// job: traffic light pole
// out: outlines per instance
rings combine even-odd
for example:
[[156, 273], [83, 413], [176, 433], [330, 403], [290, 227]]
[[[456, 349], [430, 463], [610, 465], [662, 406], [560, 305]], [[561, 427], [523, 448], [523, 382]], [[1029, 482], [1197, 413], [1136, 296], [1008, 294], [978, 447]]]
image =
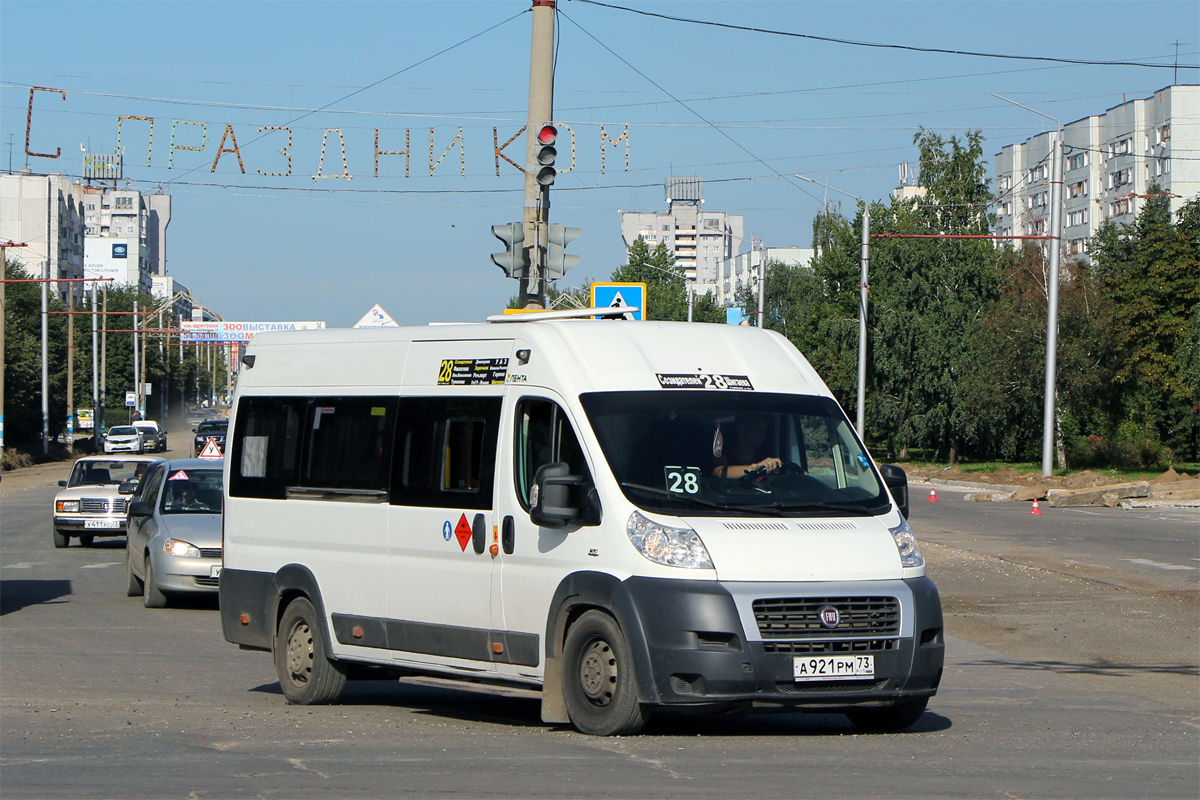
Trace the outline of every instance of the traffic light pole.
[[523, 219], [525, 242], [530, 245], [528, 275], [520, 281], [520, 304], [526, 308], [546, 308], [545, 274], [546, 230], [549, 205], [549, 187], [540, 185], [537, 179], [538, 171], [536, 158], [539, 131], [553, 120], [553, 80], [554, 32], [556, 8], [556, 0], [532, 0], [532, 29], [528, 119], [526, 129], [527, 143], [526, 150]]

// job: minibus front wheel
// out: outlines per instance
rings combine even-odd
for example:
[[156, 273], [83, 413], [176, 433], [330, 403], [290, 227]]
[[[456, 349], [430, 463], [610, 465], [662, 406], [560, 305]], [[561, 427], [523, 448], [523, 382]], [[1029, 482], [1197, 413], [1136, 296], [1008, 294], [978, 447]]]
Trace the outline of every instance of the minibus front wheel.
[[636, 679], [632, 655], [621, 629], [612, 617], [600, 610], [590, 610], [581, 615], [567, 632], [563, 654], [563, 694], [569, 717], [576, 728], [582, 733], [601, 736], [634, 734], [644, 726], [648, 718], [648, 709], [638, 702]]
[[321, 619], [308, 598], [301, 596], [294, 599], [289, 603], [280, 619], [274, 649], [274, 659], [283, 694], [289, 704], [310, 705], [331, 703], [339, 697], [347, 680], [344, 670], [328, 659], [324, 629]]

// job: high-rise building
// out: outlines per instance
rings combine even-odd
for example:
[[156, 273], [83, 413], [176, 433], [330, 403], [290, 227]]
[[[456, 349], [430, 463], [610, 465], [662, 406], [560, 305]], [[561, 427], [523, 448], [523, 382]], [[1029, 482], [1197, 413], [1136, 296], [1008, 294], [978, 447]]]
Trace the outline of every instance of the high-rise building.
[[731, 306], [737, 303], [738, 292], [747, 286], [757, 294], [762, 264], [776, 263], [788, 266], [810, 267], [815, 251], [810, 248], [791, 247], [779, 248], [771, 248], [761, 247], [759, 241], [755, 240], [756, 248], [718, 263], [716, 280], [710, 285], [698, 284], [697, 290], [712, 293], [717, 306]]
[[[84, 195], [82, 189], [60, 174], [35, 174], [26, 168], [16, 173], [0, 174], [0, 240], [24, 243], [25, 247], [6, 248], [4, 252], [8, 259], [22, 264], [34, 277], [47, 277], [57, 279], [78, 279], [84, 277], [85, 234]], [[76, 301], [83, 297], [84, 289], [81, 283], [64, 283], [50, 284], [65, 303], [73, 290]]]
[[[1170, 195], [1172, 212], [1200, 193], [1200, 161], [1193, 155], [1200, 150], [1200, 85], [1172, 85], [1147, 98], [1131, 100], [1103, 112], [1064, 125], [1062, 238], [1066, 255], [1086, 257], [1089, 241], [1104, 221], [1122, 225], [1133, 224], [1152, 184]], [[1053, 133], [1047, 132], [1003, 148], [995, 157], [997, 235], [1049, 235]]]
[[153, 292], [153, 277], [165, 275], [165, 229], [170, 220], [170, 197], [166, 195], [144, 195], [138, 190], [86, 185], [82, 190], [86, 194], [85, 207], [87, 228], [85, 258], [89, 277], [112, 277], [114, 285], [135, 286], [148, 294]]
[[718, 265], [741, 250], [743, 245], [744, 216], [703, 209], [702, 179], [698, 177], [672, 177], [664, 183], [667, 211], [663, 213], [651, 212], [621, 212], [622, 236], [627, 250], [640, 236], [652, 250], [662, 241], [675, 256], [675, 265], [683, 269], [689, 282], [704, 284], [716, 283]]

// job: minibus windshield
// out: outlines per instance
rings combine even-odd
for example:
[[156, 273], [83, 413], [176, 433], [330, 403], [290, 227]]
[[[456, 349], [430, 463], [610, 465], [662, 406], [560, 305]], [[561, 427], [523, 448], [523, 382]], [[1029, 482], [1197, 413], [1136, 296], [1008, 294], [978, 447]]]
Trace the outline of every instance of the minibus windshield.
[[584, 394], [580, 399], [610, 467], [627, 498], [645, 510], [688, 516], [802, 516], [875, 515], [886, 512], [890, 502], [883, 483], [841, 409], [830, 399], [816, 396], [772, 394], [730, 389], [725, 391], [667, 390], [648, 392], [605, 392]]

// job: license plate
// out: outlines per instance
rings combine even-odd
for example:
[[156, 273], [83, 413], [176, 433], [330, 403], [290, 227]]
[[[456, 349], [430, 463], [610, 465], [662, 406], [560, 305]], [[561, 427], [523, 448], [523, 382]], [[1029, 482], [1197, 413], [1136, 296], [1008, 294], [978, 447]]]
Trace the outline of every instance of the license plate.
[[222, 566], [212, 566], [210, 569], [210, 577], [214, 578], [218, 578], [222, 570]]
[[869, 678], [874, 677], [874, 658], [871, 654], [859, 656], [794, 656], [794, 681], [847, 680]]
[[121, 524], [120, 520], [84, 520], [84, 529], [115, 529], [120, 528]]

